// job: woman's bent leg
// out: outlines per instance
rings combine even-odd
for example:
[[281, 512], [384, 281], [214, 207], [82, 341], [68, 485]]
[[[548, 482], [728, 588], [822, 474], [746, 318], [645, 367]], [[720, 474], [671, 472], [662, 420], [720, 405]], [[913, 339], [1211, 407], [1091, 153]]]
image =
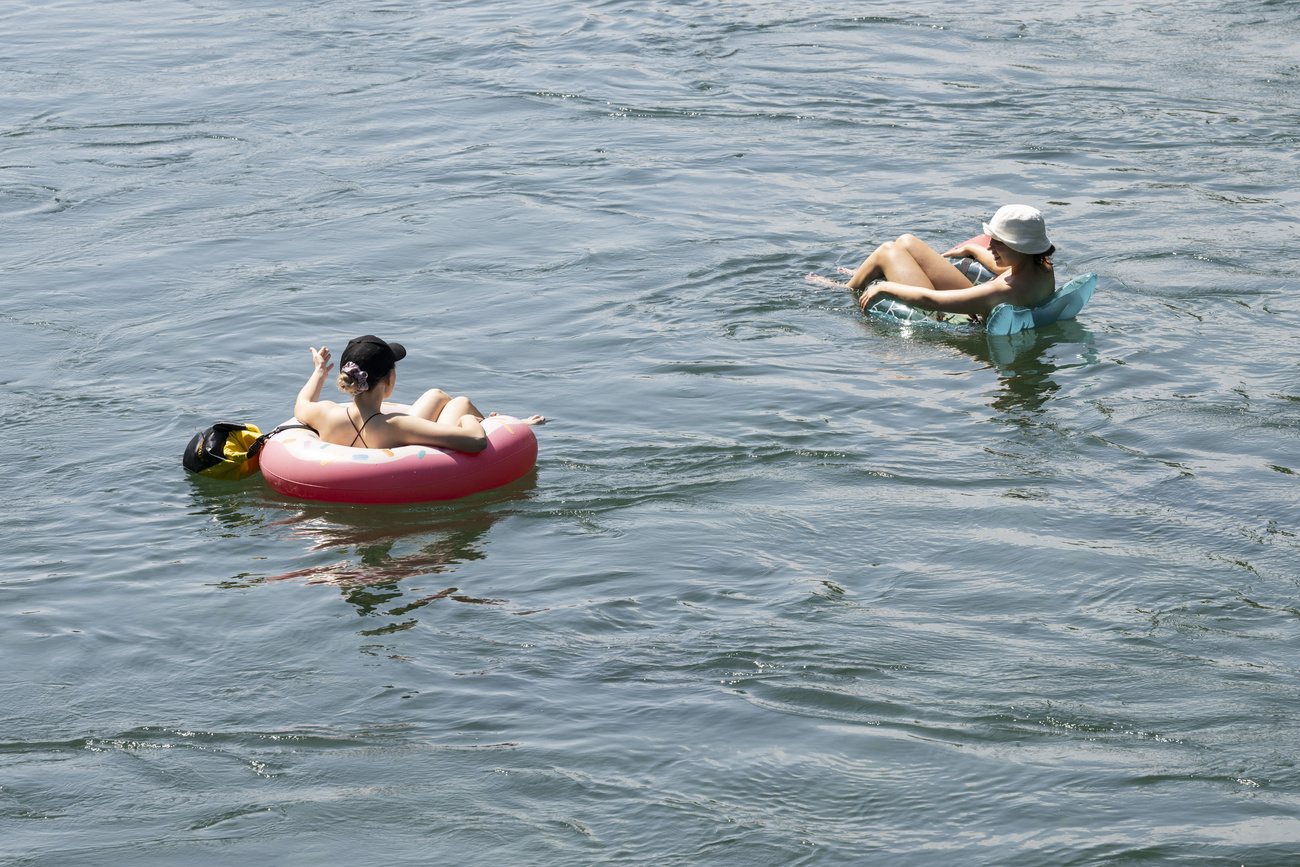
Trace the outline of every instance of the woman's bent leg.
[[899, 238], [898, 243], [904, 245], [910, 258], [925, 274], [930, 286], [939, 291], [950, 291], [969, 288], [973, 285], [969, 279], [957, 269], [954, 263], [915, 236], [909, 234]]
[[463, 396], [453, 398], [441, 389], [431, 389], [423, 394], [412, 407], [411, 414], [434, 422], [456, 425], [463, 416], [470, 415], [480, 420], [485, 416], [469, 399]]
[[452, 399], [447, 393], [439, 389], [431, 389], [423, 394], [413, 405], [411, 415], [431, 421], [437, 421], [446, 406]]
[[969, 288], [970, 282], [945, 258], [914, 235], [904, 234], [895, 241], [883, 244], [874, 251], [857, 270], [847, 285], [856, 292], [874, 280], [878, 279], [945, 291], [960, 288]]
[[443, 407], [436, 421], [447, 424], [457, 424], [462, 417], [469, 415], [480, 421], [484, 418], [484, 414], [464, 396], [460, 396], [447, 401]]
[[914, 260], [905, 241], [911, 236], [903, 235], [898, 240], [880, 245], [863, 263], [848, 282], [850, 289], [857, 291], [876, 279], [883, 279], [913, 285], [931, 287], [923, 269]]

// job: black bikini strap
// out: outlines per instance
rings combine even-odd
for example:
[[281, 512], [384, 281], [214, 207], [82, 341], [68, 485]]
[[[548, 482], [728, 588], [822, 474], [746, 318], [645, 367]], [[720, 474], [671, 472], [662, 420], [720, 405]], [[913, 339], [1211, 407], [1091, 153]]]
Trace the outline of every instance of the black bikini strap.
[[360, 428], [357, 427], [350, 414], [351, 413], [347, 413], [350, 422], [356, 432], [356, 436], [354, 437], [353, 444], [360, 439], [364, 448], [369, 448], [368, 444], [366, 443], [362, 434], [369, 421], [378, 415], [382, 414], [382, 411], [377, 411], [364, 421]]

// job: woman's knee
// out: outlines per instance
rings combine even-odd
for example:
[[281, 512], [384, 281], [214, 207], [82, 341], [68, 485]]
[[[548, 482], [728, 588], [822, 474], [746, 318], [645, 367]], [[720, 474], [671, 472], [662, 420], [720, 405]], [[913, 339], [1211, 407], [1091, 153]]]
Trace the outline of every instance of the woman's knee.
[[915, 236], [907, 235], [902, 235], [896, 241], [883, 243], [879, 249], [880, 260], [887, 262], [911, 262], [916, 260], [911, 251], [910, 241], [919, 241]]
[[441, 390], [435, 388], [424, 392], [415, 403], [413, 409], [413, 414], [436, 422], [449, 400], [449, 396]]
[[872, 254], [877, 260], [890, 258], [895, 252], [897, 248], [897, 242], [884, 242], [878, 246]]
[[442, 408], [438, 420], [447, 423], [455, 423], [464, 415], [475, 414], [473, 405], [466, 396], [456, 396], [448, 399]]

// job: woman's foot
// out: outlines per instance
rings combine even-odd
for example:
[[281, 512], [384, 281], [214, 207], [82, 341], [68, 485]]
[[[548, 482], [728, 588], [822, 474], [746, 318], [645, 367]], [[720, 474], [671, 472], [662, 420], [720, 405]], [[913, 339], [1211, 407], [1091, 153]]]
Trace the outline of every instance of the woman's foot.
[[837, 282], [827, 277], [813, 273], [809, 273], [805, 278], [806, 282], [825, 287], [842, 289], [846, 288], [847, 284]]

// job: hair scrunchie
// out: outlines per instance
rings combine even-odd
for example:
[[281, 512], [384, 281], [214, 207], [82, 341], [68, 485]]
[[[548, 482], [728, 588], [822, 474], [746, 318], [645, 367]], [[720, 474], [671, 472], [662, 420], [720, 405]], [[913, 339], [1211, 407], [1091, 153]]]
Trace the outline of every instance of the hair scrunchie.
[[357, 363], [349, 362], [342, 366], [342, 372], [352, 377], [358, 384], [360, 393], [369, 389], [368, 380], [368, 373], [358, 367]]

